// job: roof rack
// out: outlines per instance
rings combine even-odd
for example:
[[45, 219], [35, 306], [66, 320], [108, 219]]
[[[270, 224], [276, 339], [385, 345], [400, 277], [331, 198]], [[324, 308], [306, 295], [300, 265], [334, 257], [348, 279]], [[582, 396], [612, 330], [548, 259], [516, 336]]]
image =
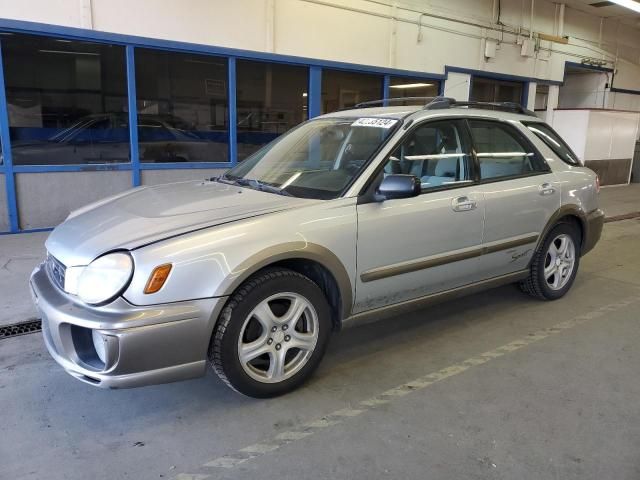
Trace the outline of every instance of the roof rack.
[[517, 113], [530, 116], [536, 116], [534, 112], [525, 108], [521, 105], [515, 102], [491, 102], [469, 101], [458, 101], [449, 97], [435, 97], [431, 102], [427, 103], [424, 107], [425, 110], [429, 110], [455, 108], [471, 108], [503, 111]]
[[469, 101], [458, 101], [454, 98], [442, 96], [430, 97], [417, 97], [398, 97], [361, 102], [352, 107], [344, 109], [347, 110], [357, 108], [367, 108], [377, 106], [385, 106], [391, 104], [409, 101], [419, 101], [424, 102], [424, 110], [430, 110], [456, 108], [469, 108], [495, 110], [517, 113], [530, 116], [536, 116], [535, 113], [514, 102], [491, 102]]

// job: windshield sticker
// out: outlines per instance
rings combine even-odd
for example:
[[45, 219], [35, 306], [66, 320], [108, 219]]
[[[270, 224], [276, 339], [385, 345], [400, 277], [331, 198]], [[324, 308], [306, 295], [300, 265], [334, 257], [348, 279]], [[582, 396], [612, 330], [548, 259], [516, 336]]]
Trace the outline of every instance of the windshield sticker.
[[378, 118], [360, 118], [351, 124], [351, 126], [371, 127], [388, 129], [394, 126], [398, 122], [394, 119]]

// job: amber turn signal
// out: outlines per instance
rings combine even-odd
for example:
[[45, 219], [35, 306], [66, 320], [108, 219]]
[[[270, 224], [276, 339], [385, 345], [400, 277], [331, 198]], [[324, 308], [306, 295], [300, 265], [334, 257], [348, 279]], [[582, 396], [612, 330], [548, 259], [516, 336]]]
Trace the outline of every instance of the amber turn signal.
[[155, 268], [149, 278], [144, 290], [144, 294], [150, 294], [158, 292], [163, 286], [167, 279], [172, 268], [172, 264], [164, 264]]

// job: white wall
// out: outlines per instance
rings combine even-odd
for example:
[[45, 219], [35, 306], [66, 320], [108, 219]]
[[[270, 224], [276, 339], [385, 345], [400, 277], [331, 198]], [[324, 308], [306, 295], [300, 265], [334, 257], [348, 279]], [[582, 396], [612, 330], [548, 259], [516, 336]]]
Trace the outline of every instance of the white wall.
[[633, 157], [640, 119], [640, 113], [603, 111], [593, 110], [559, 110], [554, 113], [553, 124], [554, 129], [561, 135], [582, 161], [628, 159]]
[[469, 100], [471, 83], [471, 76], [467, 74], [451, 72], [448, 77], [446, 83], [445, 81], [444, 95], [448, 97], [455, 98], [456, 100], [463, 101]]
[[[520, 28], [526, 37], [530, 27], [530, 0], [502, 0], [502, 21], [505, 33], [497, 31], [494, 0], [402, 0], [389, 5], [363, 0], [182, 0], [4, 0], [0, 0], [0, 17], [87, 28], [105, 31], [229, 47], [436, 73], [443, 73], [446, 65], [559, 81], [563, 79], [565, 61], [580, 62], [586, 57], [608, 61], [607, 65], [617, 69], [614, 87], [640, 91], [640, 30], [619, 24], [615, 19], [604, 21], [601, 35], [599, 18], [567, 7], [563, 26], [559, 22], [559, 6], [549, 0], [536, 0], [532, 31], [553, 34], [563, 32], [571, 37], [569, 45], [553, 44], [544, 40], [533, 57], [523, 57], [516, 33]], [[498, 42], [496, 57], [484, 58], [484, 45], [488, 38]], [[460, 20], [474, 25], [436, 18], [419, 12]], [[420, 38], [418, 24], [419, 18], [422, 24]], [[620, 100], [612, 105], [619, 108]]]
[[611, 74], [606, 72], [591, 72], [586, 71], [578, 73], [566, 73], [564, 85], [560, 88], [558, 108], [607, 108], [607, 98], [608, 93], [606, 88]]

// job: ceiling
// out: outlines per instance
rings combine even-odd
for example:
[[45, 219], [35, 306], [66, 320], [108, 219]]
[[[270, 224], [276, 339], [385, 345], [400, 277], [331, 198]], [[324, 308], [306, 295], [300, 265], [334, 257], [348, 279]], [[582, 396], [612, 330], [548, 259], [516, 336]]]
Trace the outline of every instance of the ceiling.
[[[612, 3], [613, 2], [605, 2], [598, 0], [563, 0], [565, 4], [570, 7], [588, 13], [602, 17], [618, 20], [625, 24], [640, 28], [640, 13], [637, 13], [631, 10]], [[591, 4], [601, 4], [604, 6], [594, 6]]]

